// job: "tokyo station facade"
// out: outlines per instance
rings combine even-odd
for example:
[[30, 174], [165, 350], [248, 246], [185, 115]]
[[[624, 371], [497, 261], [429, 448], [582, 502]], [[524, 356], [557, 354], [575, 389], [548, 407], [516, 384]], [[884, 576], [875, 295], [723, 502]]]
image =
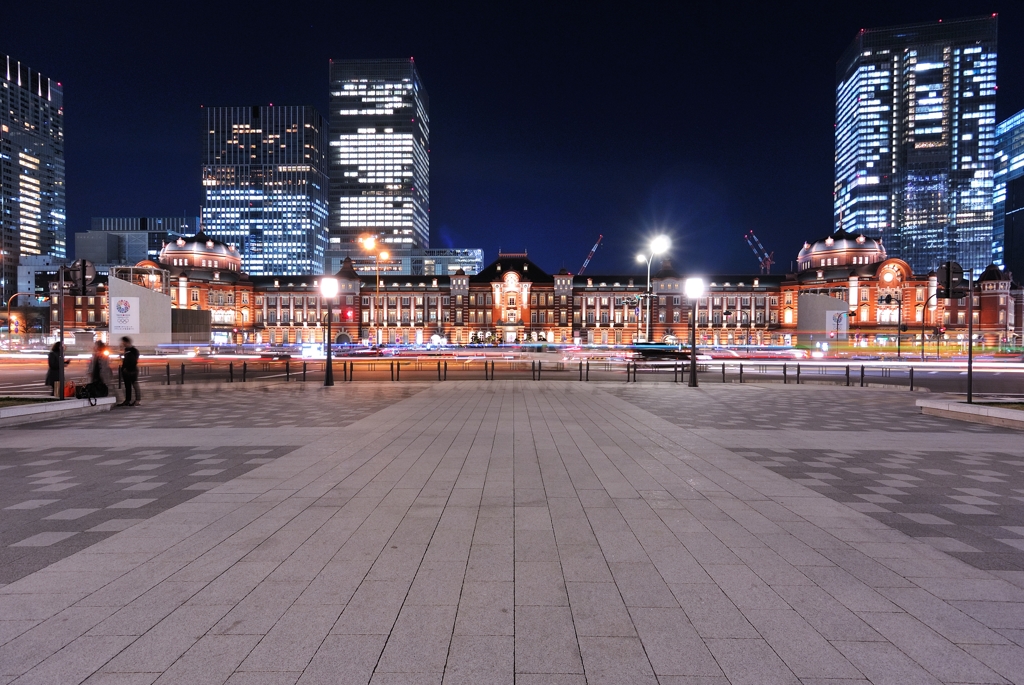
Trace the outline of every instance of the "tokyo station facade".
[[[543, 341], [560, 344], [620, 345], [643, 339], [646, 318], [645, 275], [575, 276], [565, 271], [548, 274], [523, 253], [499, 253], [498, 258], [477, 275], [407, 276], [357, 274], [348, 259], [336, 274], [340, 288], [332, 309], [336, 343], [423, 344], [442, 338], [449, 343]], [[967, 301], [938, 299], [935, 274], [915, 275], [905, 261], [889, 257], [879, 240], [841, 230], [804, 247], [797, 256], [795, 273], [784, 275], [702, 275], [707, 292], [696, 302], [697, 340], [701, 345], [807, 345], [832, 335], [855, 345], [893, 344], [899, 325], [904, 323], [903, 346], [919, 345], [923, 333], [927, 344], [967, 342]], [[211, 310], [214, 338], [227, 342], [274, 345], [324, 342], [327, 306], [320, 294], [318, 276], [250, 276], [242, 272], [237, 249], [200, 233], [165, 245], [157, 263], [146, 261], [137, 266], [168, 272], [173, 308]], [[974, 318], [976, 343], [987, 346], [1020, 345], [1024, 295], [1006, 272], [992, 266], [979, 277], [975, 287]], [[684, 293], [684, 275], [665, 260], [651, 277], [650, 320], [651, 342], [687, 342], [691, 306]], [[838, 312], [827, 319], [820, 316], [822, 297], [826, 297], [824, 311]], [[71, 304], [65, 310], [66, 323], [75, 326]]]

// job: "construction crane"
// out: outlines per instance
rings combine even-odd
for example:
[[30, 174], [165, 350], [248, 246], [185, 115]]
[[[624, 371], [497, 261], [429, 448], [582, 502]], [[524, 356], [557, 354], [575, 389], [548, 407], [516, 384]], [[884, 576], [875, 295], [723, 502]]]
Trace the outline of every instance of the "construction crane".
[[577, 275], [582, 275], [593, 257], [601, 242], [603, 238], [603, 234], [599, 234], [598, 238], [590, 252], [586, 258], [582, 266]]
[[770, 274], [770, 267], [775, 263], [774, 258], [774, 252], [769, 253], [751, 229], [744, 237], [746, 241], [753, 251], [760, 264], [762, 274]]

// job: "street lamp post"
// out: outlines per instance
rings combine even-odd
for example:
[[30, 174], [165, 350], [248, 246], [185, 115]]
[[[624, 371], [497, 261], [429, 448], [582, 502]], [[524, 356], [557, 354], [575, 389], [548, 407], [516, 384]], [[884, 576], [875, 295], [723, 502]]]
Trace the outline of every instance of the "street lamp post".
[[339, 285], [337, 279], [330, 277], [323, 277], [320, 283], [321, 294], [327, 303], [326, 353], [326, 364], [325, 371], [324, 386], [334, 386], [332, 359], [332, 345], [333, 339], [331, 329], [331, 325], [333, 313], [333, 300], [338, 292]]
[[927, 305], [930, 300], [937, 297], [938, 293], [936, 292], [929, 296], [925, 301], [922, 307], [922, 318], [921, 359], [924, 362], [926, 357], [925, 352], [926, 321], [927, 317]]
[[903, 302], [901, 298], [890, 294], [880, 299], [880, 302], [890, 306], [894, 301], [897, 305], [898, 309], [897, 340], [897, 355], [898, 361], [901, 357], [902, 319]]
[[[376, 276], [376, 290], [374, 298], [374, 302], [371, 308], [371, 329], [375, 344], [379, 344], [381, 341], [377, 339], [379, 336], [376, 307], [379, 301], [380, 283], [379, 260], [388, 260], [390, 255], [386, 250], [380, 252], [374, 252], [374, 268]], [[366, 236], [358, 240], [365, 250], [371, 251], [375, 250], [376, 244], [376, 238], [373, 236]]]
[[12, 317], [11, 310], [11, 303], [16, 297], [24, 295], [34, 295], [34, 293], [24, 292], [15, 292], [7, 301], [7, 317], [8, 339], [8, 348], [12, 350], [13, 339], [12, 335], [11, 318]]
[[646, 311], [645, 342], [650, 342], [651, 332], [651, 301], [652, 297], [651, 286], [651, 265], [655, 256], [665, 253], [670, 248], [670, 241], [667, 236], [661, 235], [652, 239], [649, 246], [650, 250], [650, 255], [642, 254], [637, 254], [637, 261], [641, 263], [646, 263], [647, 267], [647, 285], [644, 297], [646, 300]]
[[691, 304], [690, 341], [690, 374], [688, 387], [698, 387], [697, 374], [696, 325], [697, 321], [697, 306], [699, 298], [704, 294], [704, 284], [702, 279], [698, 277], [686, 278], [684, 285], [684, 291]]

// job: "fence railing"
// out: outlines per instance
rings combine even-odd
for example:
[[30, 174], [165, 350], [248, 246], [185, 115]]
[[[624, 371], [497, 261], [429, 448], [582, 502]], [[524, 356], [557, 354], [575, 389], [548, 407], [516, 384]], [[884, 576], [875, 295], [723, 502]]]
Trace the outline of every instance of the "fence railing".
[[[644, 383], [656, 382], [685, 384], [689, 382], [690, 366], [688, 361], [639, 361], [597, 360], [550, 361], [523, 359], [363, 359], [342, 358], [333, 360], [335, 381], [400, 381], [495, 380], [551, 380]], [[767, 364], [747, 361], [730, 362], [699, 362], [697, 369], [699, 383], [773, 383], [792, 384], [825, 383], [855, 387], [883, 384], [915, 389], [914, 366], [845, 365], [802, 363]], [[204, 360], [140, 364], [140, 381], [165, 385], [211, 383], [323, 382], [327, 362], [320, 360]]]

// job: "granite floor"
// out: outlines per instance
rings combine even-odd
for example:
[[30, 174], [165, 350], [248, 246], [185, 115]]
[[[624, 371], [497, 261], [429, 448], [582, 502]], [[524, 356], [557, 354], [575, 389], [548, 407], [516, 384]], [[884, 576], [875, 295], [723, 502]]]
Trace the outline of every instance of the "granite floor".
[[[201, 490], [175, 485], [178, 501], [0, 588], [0, 683], [664, 683], [1024, 683], [1024, 585], [1015, 544], [1024, 484], [1022, 433], [919, 416], [911, 394], [868, 389], [722, 385], [700, 388], [516, 381], [381, 386], [374, 401], [348, 386], [236, 408], [234, 394], [186, 400], [194, 420], [179, 423], [115, 414], [5, 431], [2, 466], [15, 454], [20, 482], [41, 486], [83, 482], [79, 471], [167, 463], [167, 483], [212, 482]], [[53, 505], [53, 513], [95, 508], [107, 522], [135, 516], [82, 501]], [[152, 498], [122, 491], [135, 481], [95, 493], [96, 502]], [[132, 455], [130, 463], [64, 467], [78, 455], [119, 462], [112, 451]], [[70, 512], [47, 526], [85, 537]], [[19, 502], [60, 497], [22, 485]], [[310, 419], [275, 419], [304, 402]], [[239, 471], [200, 476], [192, 472], [229, 463]], [[130, 477], [112, 470], [97, 485]]]

